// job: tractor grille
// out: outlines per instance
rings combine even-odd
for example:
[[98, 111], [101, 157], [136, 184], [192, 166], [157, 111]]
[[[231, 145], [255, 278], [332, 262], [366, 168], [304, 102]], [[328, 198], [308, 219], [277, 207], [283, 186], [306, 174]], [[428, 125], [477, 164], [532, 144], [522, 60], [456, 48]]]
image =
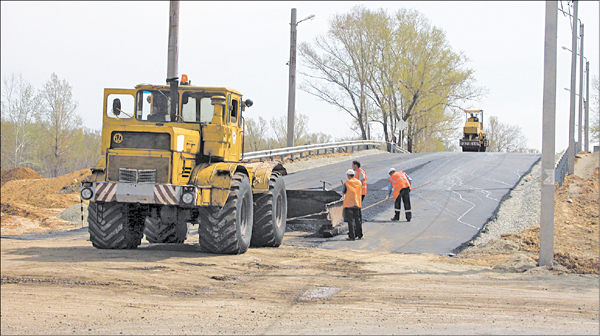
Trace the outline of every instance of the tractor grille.
[[149, 170], [138, 170], [138, 182], [143, 183], [156, 183], [156, 171], [155, 169], [151, 169]]
[[156, 169], [152, 169], [138, 170], [134, 169], [120, 168], [119, 171], [119, 182], [130, 183], [156, 183]]
[[169, 183], [170, 165], [170, 156], [160, 157], [128, 156], [122, 155], [114, 155], [108, 154], [108, 168], [107, 181], [131, 183], [156, 183], [160, 184]]

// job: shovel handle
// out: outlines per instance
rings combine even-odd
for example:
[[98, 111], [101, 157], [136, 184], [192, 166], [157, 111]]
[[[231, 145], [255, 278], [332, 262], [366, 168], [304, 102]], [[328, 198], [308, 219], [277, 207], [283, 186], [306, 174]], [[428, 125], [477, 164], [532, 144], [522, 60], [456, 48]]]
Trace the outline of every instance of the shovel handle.
[[432, 181], [428, 181], [430, 182], [425, 183], [414, 188], [410, 188], [411, 191], [419, 188], [429, 184], [433, 182]]
[[365, 210], [374, 206], [382, 203], [388, 200], [389, 199], [393, 198], [391, 197], [386, 197], [386, 198], [378, 202], [368, 206], [364, 208], [361, 209], [364, 210]]

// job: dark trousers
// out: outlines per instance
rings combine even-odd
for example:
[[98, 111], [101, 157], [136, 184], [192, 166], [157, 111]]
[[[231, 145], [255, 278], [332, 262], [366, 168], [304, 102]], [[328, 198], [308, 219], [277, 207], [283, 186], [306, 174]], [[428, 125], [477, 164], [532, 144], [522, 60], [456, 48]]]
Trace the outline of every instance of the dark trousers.
[[403, 202], [405, 211], [406, 219], [409, 220], [412, 218], [410, 199], [409, 192], [410, 194], [410, 188], [408, 187], [400, 190], [398, 197], [396, 198], [394, 203], [395, 213], [395, 217], [399, 218], [399, 217], [401, 210], [401, 202]]
[[[362, 210], [361, 208], [360, 215], [360, 220], [362, 226], [363, 221], [362, 214]], [[362, 195], [361, 202], [364, 202], [364, 199], [366, 195]], [[361, 236], [362, 238], [362, 235]]]
[[357, 207], [352, 207], [348, 208], [343, 208], [343, 215], [344, 219], [348, 224], [348, 235], [350, 239], [362, 238], [363, 234], [362, 232], [361, 209]]

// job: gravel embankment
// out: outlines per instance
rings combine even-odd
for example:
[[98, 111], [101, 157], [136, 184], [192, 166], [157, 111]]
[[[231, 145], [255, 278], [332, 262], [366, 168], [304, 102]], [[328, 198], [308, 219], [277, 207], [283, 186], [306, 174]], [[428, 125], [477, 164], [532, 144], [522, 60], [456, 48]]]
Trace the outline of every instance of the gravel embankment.
[[529, 174], [525, 175], [501, 204], [495, 218], [489, 221], [484, 227], [477, 238], [472, 242], [475, 246], [488, 243], [491, 240], [499, 238], [502, 234], [509, 233], [516, 233], [523, 229], [540, 224], [540, 202], [541, 192], [540, 179], [541, 161], [538, 161], [532, 168]]

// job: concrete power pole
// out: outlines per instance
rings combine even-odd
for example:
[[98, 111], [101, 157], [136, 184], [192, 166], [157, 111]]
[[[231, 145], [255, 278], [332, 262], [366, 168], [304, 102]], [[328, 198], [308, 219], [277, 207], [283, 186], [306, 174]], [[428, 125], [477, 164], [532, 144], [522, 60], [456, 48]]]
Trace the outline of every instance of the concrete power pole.
[[579, 103], [578, 126], [578, 139], [577, 152], [582, 151], [582, 116], [584, 112], [583, 105], [583, 78], [584, 80], [583, 73], [584, 69], [583, 65], [584, 41], [584, 25], [585, 24], [581, 23], [580, 28], [580, 37], [581, 41], [580, 52], [580, 61], [579, 59], [580, 64], [579, 87]]
[[296, 8], [292, 8], [291, 13], [290, 53], [289, 66], [289, 81], [288, 104], [288, 112], [287, 135], [287, 147], [294, 147], [294, 134], [295, 112], [295, 100], [296, 78], [296, 34], [297, 36]]
[[171, 103], [170, 108], [170, 120], [173, 122], [177, 114], [178, 98], [178, 78], [177, 74], [178, 70], [178, 33], [179, 11], [179, 1], [170, 1], [169, 37], [168, 40], [168, 63], [167, 84], [170, 84], [170, 99]]
[[553, 237], [554, 229], [554, 202], [555, 166], [555, 123], [556, 101], [556, 78], [557, 56], [557, 27], [558, 5], [557, 1], [546, 1], [545, 26], [544, 65], [543, 108], [542, 165], [540, 228], [540, 249], [539, 266], [552, 266], [553, 262], [553, 251], [554, 241]]
[[589, 147], [589, 61], [586, 61], [586, 88], [585, 109], [585, 150], [586, 152], [590, 152]]
[[572, 53], [571, 64], [570, 105], [569, 134], [569, 146], [568, 165], [567, 170], [570, 175], [574, 174], [574, 162], [576, 151], [574, 137], [575, 111], [576, 79], [577, 46], [577, 23], [578, 1], [573, 1], [574, 5], [572, 33], [572, 45], [571, 49]]

